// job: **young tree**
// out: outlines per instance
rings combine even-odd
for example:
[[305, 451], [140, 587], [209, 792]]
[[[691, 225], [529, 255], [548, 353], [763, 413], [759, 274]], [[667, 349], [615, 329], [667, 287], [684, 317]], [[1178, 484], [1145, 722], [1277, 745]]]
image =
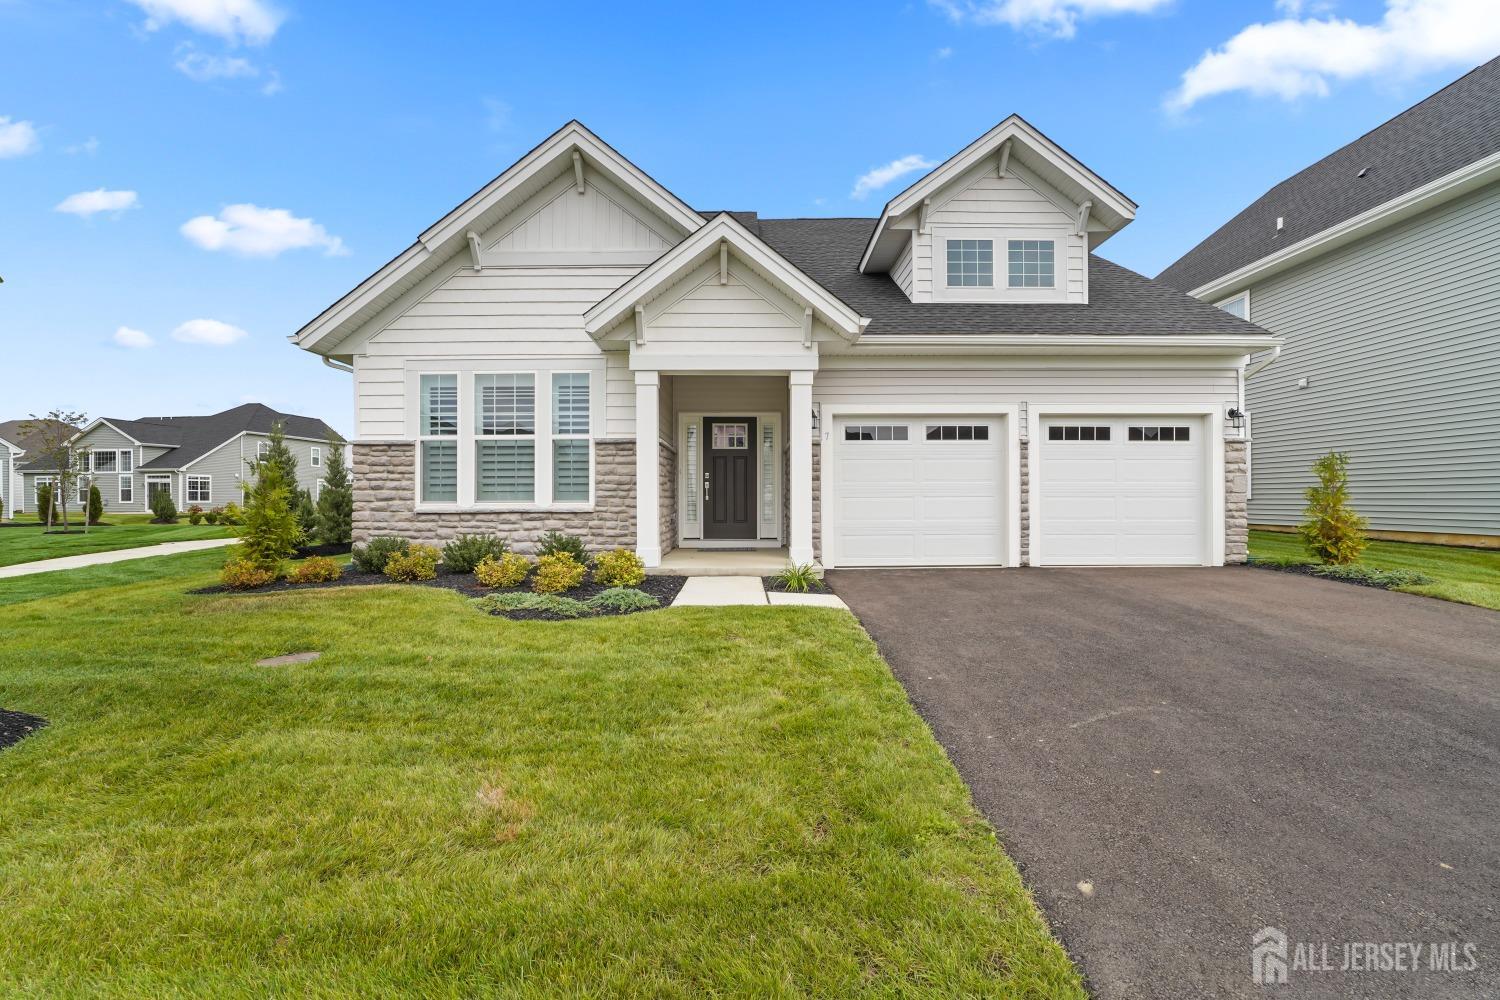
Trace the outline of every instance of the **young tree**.
[[282, 472], [282, 481], [292, 490], [296, 490], [298, 485], [298, 460], [285, 441], [283, 422], [279, 420], [273, 423], [269, 436], [269, 448], [262, 462], [276, 464]]
[[284, 466], [269, 456], [251, 464], [252, 482], [241, 484], [245, 497], [245, 524], [240, 547], [249, 562], [266, 569], [275, 569], [293, 553], [302, 539], [302, 532], [292, 505], [295, 486], [286, 479]]
[[53, 489], [50, 483], [44, 482], [37, 485], [36, 492], [37, 508], [36, 512], [39, 521], [45, 524], [50, 524], [52, 505], [52, 497]]
[[36, 444], [36, 452], [42, 464], [57, 471], [46, 523], [50, 529], [53, 523], [53, 512], [60, 507], [64, 532], [68, 529], [69, 495], [76, 491], [79, 468], [71, 445], [87, 419], [85, 413], [56, 409], [41, 418], [34, 413], [20, 428], [20, 434], [32, 437]]
[[103, 509], [102, 495], [97, 484], [91, 483], [89, 487], [87, 511], [87, 525], [98, 525], [102, 523]]
[[327, 443], [327, 454], [324, 483], [318, 501], [318, 538], [322, 544], [346, 544], [352, 541], [352, 515], [353, 511], [352, 482], [344, 456], [344, 444], [330, 436]]
[[317, 514], [315, 505], [310, 492], [304, 489], [296, 489], [294, 510], [304, 542], [310, 544], [315, 539], [317, 530]]
[[1364, 531], [1368, 522], [1355, 511], [1350, 502], [1348, 483], [1348, 453], [1331, 452], [1317, 460], [1311, 468], [1320, 482], [1304, 491], [1307, 504], [1304, 513], [1307, 519], [1299, 527], [1299, 533], [1308, 551], [1323, 563], [1344, 564], [1355, 562], [1369, 543]]

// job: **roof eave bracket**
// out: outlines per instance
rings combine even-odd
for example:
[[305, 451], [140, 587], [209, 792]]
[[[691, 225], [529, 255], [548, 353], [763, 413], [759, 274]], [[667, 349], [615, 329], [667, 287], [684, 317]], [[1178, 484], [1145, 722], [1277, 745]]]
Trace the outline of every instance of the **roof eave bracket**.
[[727, 285], [729, 280], [728, 268], [729, 264], [729, 249], [727, 240], [721, 240], [719, 244], [719, 276], [718, 280], [720, 285]]
[[469, 246], [471, 258], [471, 267], [473, 271], [478, 272], [482, 271], [483, 267], [482, 254], [479, 235], [473, 231], [468, 231], [466, 235]]
[[919, 215], [918, 230], [921, 235], [930, 235], [929, 219], [929, 215], [931, 204], [931, 198], [924, 198], [919, 207]]
[[813, 316], [814, 312], [811, 307], [805, 307], [803, 312], [802, 333], [803, 348], [811, 348], [813, 341]]
[[997, 178], [1005, 178], [1007, 174], [1011, 143], [1011, 139], [1007, 138], [1000, 146], [997, 168]]
[[1076, 235], [1081, 236], [1086, 236], [1089, 214], [1093, 206], [1092, 201], [1084, 201], [1079, 207], [1077, 218]]
[[636, 346], [644, 346], [647, 340], [646, 331], [647, 326], [644, 311], [644, 306], [640, 304], [634, 305], [635, 341]]
[[583, 158], [581, 152], [575, 148], [572, 152], [571, 156], [574, 169], [576, 192], [580, 195], [585, 194], [586, 188], [584, 174]]

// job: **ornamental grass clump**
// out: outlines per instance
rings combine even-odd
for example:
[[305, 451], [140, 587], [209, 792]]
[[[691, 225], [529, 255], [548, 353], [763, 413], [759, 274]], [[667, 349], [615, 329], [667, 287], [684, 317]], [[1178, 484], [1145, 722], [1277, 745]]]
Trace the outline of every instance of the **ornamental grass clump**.
[[519, 586], [525, 580], [531, 569], [531, 563], [526, 557], [519, 554], [506, 552], [497, 557], [493, 556], [486, 556], [475, 566], [473, 571], [477, 582], [482, 586], [494, 588], [507, 588]]
[[631, 550], [620, 548], [599, 555], [594, 559], [593, 578], [594, 582], [607, 587], [636, 587], [645, 580], [646, 575], [643, 561]]
[[584, 565], [567, 552], [557, 552], [549, 555], [543, 555], [538, 559], [537, 570], [532, 582], [532, 589], [538, 594], [560, 593], [577, 588], [583, 583], [585, 572]]
[[806, 593], [813, 590], [819, 590], [823, 588], [822, 581], [817, 577], [814, 568], [810, 563], [800, 565], [789, 565], [784, 569], [774, 576], [774, 580], [784, 591], [792, 593]]
[[1297, 529], [1308, 552], [1324, 564], [1344, 565], [1357, 561], [1369, 542], [1364, 532], [1368, 522], [1354, 510], [1349, 497], [1348, 471], [1349, 455], [1342, 452], [1332, 452], [1317, 459], [1312, 468], [1319, 482], [1305, 491], [1307, 505], [1304, 511], [1306, 519]]
[[393, 554], [386, 561], [383, 572], [387, 578], [400, 582], [416, 582], [434, 580], [437, 575], [437, 568], [441, 555], [440, 551], [434, 546], [421, 544], [411, 545], [404, 551]]

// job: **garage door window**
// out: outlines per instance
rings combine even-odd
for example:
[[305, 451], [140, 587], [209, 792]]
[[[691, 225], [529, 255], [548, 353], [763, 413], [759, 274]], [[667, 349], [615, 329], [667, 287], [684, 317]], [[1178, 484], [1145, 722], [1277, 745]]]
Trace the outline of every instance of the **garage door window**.
[[1049, 441], [1111, 441], [1111, 430], [1110, 426], [1060, 425], [1050, 427], [1048, 434]]
[[1188, 426], [1130, 426], [1128, 432], [1129, 440], [1133, 442], [1185, 442], [1190, 440], [1190, 430]]
[[925, 436], [928, 441], [988, 441], [989, 426], [985, 425], [926, 425]]
[[908, 441], [908, 427], [904, 425], [851, 425], [845, 427], [844, 440], [852, 442], [861, 441]]

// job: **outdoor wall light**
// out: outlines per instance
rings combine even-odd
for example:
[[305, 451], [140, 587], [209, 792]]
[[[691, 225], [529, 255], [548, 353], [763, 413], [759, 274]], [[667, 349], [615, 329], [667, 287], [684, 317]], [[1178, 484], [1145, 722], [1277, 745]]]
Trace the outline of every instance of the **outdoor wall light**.
[[1230, 407], [1227, 413], [1227, 417], [1233, 430], [1238, 433], [1243, 433], [1245, 426], [1245, 415], [1241, 410], [1236, 407]]

